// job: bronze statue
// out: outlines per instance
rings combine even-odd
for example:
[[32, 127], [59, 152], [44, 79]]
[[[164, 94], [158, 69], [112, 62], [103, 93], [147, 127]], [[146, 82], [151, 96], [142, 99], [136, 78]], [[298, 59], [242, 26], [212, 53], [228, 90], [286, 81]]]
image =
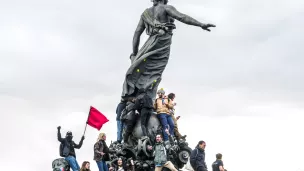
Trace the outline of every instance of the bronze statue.
[[[185, 14], [183, 14], [178, 11], [172, 6], [167, 4], [168, 0], [153, 0], [153, 6], [144, 11], [141, 16], [133, 38], [133, 52], [130, 57], [132, 63], [126, 74], [126, 77], [123, 86], [122, 98], [132, 97], [136, 97], [139, 89], [144, 88], [151, 98], [155, 98], [157, 88], [161, 80], [162, 74], [168, 62], [170, 52], [170, 48], [172, 36], [172, 30], [176, 28], [174, 23], [174, 19], [189, 25], [200, 27], [204, 30], [210, 31], [209, 27], [216, 27], [212, 24], [205, 24], [200, 22]], [[146, 30], [146, 34], [150, 36], [148, 39], [138, 52], [138, 49], [140, 41], [140, 37], [144, 30]]]

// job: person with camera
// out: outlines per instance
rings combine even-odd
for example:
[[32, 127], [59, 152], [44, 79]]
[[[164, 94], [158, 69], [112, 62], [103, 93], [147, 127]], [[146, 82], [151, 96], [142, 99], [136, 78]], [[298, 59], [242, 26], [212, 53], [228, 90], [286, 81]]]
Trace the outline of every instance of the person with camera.
[[63, 138], [62, 139], [60, 129], [61, 131], [61, 126], [58, 126], [57, 128], [58, 132], [57, 134], [58, 140], [61, 144], [60, 145], [60, 156], [65, 158], [65, 159], [68, 163], [73, 171], [79, 171], [80, 169], [79, 165], [76, 159], [75, 147], [76, 149], [80, 149], [83, 143], [83, 141], [85, 138], [83, 135], [79, 143], [80, 144], [76, 144], [73, 140], [73, 137], [72, 132], [68, 131], [65, 138]]

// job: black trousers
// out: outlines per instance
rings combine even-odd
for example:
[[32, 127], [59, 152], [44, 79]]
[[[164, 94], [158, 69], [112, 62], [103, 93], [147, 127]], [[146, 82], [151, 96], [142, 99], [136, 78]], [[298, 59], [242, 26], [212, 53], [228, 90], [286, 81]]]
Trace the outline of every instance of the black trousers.
[[194, 171], [206, 171], [206, 169], [202, 166], [201, 166], [197, 167], [198, 168]]
[[124, 142], [128, 142], [129, 137], [132, 133], [135, 125], [136, 123], [137, 118], [133, 118], [133, 120], [126, 120], [125, 124], [124, 122], [125, 126], [125, 131], [123, 135], [123, 138]]
[[147, 125], [149, 121], [151, 115], [153, 111], [151, 111], [153, 110], [148, 108], [144, 108], [142, 109], [141, 110], [141, 117], [140, 115], [141, 121], [141, 126], [143, 134], [143, 136], [149, 136], [148, 133]]

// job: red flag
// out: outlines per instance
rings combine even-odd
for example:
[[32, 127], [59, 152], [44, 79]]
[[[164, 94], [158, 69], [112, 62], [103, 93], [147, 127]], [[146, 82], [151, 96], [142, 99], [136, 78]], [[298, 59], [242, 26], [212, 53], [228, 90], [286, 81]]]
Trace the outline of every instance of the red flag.
[[103, 114], [93, 107], [91, 105], [89, 115], [87, 122], [87, 124], [98, 130], [100, 130], [102, 128], [103, 124], [104, 124], [109, 121]]

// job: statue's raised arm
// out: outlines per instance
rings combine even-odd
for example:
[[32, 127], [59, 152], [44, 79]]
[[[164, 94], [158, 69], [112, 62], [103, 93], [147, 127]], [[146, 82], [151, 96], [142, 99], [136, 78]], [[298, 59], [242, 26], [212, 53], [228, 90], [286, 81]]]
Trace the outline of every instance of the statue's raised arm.
[[216, 27], [215, 25], [211, 24], [206, 24], [202, 23], [187, 15], [180, 12], [174, 7], [170, 5], [166, 5], [164, 6], [166, 11], [169, 16], [177, 20], [186, 24], [200, 27], [205, 30], [210, 31], [209, 27]]

